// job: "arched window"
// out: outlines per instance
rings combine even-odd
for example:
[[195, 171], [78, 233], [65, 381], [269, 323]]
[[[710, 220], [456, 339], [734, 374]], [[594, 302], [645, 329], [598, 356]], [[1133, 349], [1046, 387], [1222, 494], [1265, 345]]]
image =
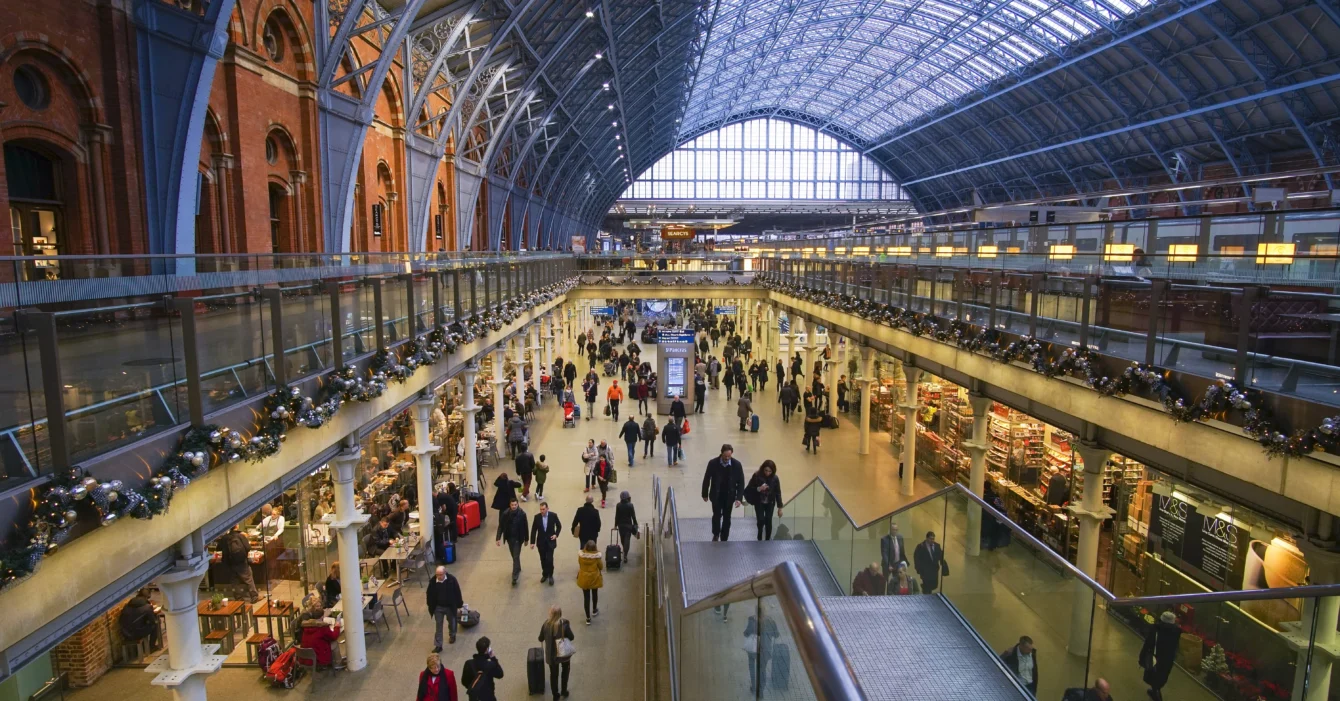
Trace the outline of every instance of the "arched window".
[[865, 200], [903, 200], [901, 188], [886, 170], [851, 146], [807, 126], [777, 119], [757, 119], [729, 125], [699, 136], [666, 155], [641, 174], [623, 194], [622, 198], [643, 199]]

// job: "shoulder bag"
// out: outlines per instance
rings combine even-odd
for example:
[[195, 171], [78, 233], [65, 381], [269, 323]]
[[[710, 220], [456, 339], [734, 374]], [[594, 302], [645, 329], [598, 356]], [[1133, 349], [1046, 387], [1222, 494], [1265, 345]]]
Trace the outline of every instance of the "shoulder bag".
[[[554, 637], [556, 638], [556, 658], [563, 660], [569, 660], [577, 652], [573, 641], [569, 639], [562, 633], [555, 631]], [[561, 625], [565, 633], [568, 629], [569, 623], [565, 619]]]

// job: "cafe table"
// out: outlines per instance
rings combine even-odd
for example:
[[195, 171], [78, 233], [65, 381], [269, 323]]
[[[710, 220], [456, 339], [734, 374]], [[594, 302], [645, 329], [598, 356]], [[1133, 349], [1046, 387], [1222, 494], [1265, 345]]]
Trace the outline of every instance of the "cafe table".
[[[268, 621], [278, 620], [278, 632], [276, 638], [282, 648], [285, 644], [285, 636], [294, 633], [289, 629], [295, 610], [295, 604], [290, 601], [271, 601], [267, 600], [254, 610], [253, 615], [257, 620], [257, 628], [260, 629], [260, 619], [264, 618]], [[268, 630], [273, 631], [272, 626], [267, 626]]]

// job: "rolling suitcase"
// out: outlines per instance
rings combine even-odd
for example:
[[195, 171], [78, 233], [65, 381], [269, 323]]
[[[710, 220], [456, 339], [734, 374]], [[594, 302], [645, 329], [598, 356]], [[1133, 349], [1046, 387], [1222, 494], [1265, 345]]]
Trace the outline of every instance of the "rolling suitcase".
[[621, 568], [622, 560], [622, 551], [617, 539], [618, 528], [611, 530], [610, 541], [605, 550], [605, 566], [608, 571], [616, 571]]
[[462, 506], [461, 512], [466, 516], [467, 525], [472, 529], [476, 529], [480, 527], [481, 521], [480, 506], [478, 502], [471, 500], [465, 502]]
[[760, 425], [760, 420], [758, 414], [753, 414], [750, 419], [749, 427], [751, 432], [758, 433]]
[[443, 543], [443, 561], [447, 564], [452, 564], [456, 561], [454, 543], [450, 542]]
[[481, 493], [475, 492], [470, 497], [471, 500], [478, 504], [478, 515], [479, 523], [481, 524], [487, 521], [488, 512], [485, 500], [485, 496]]
[[526, 662], [527, 678], [529, 695], [543, 694], [545, 690], [545, 663], [543, 650], [538, 647], [528, 649]]
[[788, 645], [777, 643], [772, 646], [770, 657], [771, 676], [770, 683], [774, 690], [785, 690], [789, 688], [790, 666], [790, 655]]
[[458, 537], [463, 537], [467, 535], [470, 529], [468, 525], [467, 520], [464, 514], [458, 514], [457, 518], [457, 531]]

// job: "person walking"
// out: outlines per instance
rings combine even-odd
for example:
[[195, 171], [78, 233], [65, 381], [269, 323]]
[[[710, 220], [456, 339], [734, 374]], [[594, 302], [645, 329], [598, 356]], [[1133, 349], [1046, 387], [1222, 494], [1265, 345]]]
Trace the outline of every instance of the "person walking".
[[675, 395], [671, 404], [670, 411], [670, 415], [673, 421], [680, 424], [685, 420], [687, 412], [684, 404], [679, 395]]
[[750, 673], [750, 694], [756, 693], [756, 689], [760, 691], [766, 687], [768, 663], [772, 655], [776, 641], [780, 637], [779, 630], [775, 622], [765, 615], [760, 619], [752, 614], [748, 619], [744, 634], [746, 640], [744, 647], [747, 653]]
[[880, 541], [881, 567], [886, 578], [891, 578], [894, 570], [896, 570], [899, 564], [906, 565], [907, 561], [904, 539], [899, 533], [899, 526], [890, 518], [887, 535], [883, 536]]
[[522, 549], [528, 542], [528, 535], [527, 518], [525, 512], [520, 509], [517, 499], [513, 497], [507, 510], [501, 512], [495, 540], [498, 547], [502, 546], [505, 541], [508, 545], [513, 561], [511, 584], [516, 587], [521, 571], [520, 554]]
[[460, 680], [467, 690], [467, 698], [471, 701], [497, 701], [495, 684], [495, 680], [503, 678], [504, 673], [491, 648], [491, 640], [486, 636], [477, 639], [476, 646], [476, 653], [465, 663]]
[[798, 391], [796, 384], [793, 379], [792, 381], [783, 383], [779, 395], [779, 402], [782, 408], [782, 417], [784, 422], [788, 423], [799, 402]]
[[622, 549], [622, 561], [627, 564], [631, 538], [636, 537], [640, 538], [640, 533], [634, 506], [631, 500], [631, 493], [623, 490], [620, 495], [620, 502], [616, 505], [615, 518], [615, 528], [618, 530]]
[[893, 573], [888, 579], [888, 587], [887, 591], [889, 595], [901, 595], [920, 594], [921, 590], [916, 580], [910, 575], [906, 561], [898, 561]]
[[577, 374], [577, 369], [574, 362], [568, 361], [564, 367], [563, 374], [567, 387], [571, 388], [576, 386], [575, 381]]
[[577, 578], [577, 585], [583, 590], [584, 608], [587, 618], [586, 623], [590, 626], [592, 617], [599, 615], [598, 602], [599, 589], [603, 587], [603, 572], [604, 566], [603, 557], [597, 548], [596, 541], [592, 539], [586, 541], [579, 555], [578, 563], [579, 567]]
[[613, 456], [603, 452], [597, 459], [596, 464], [592, 471], [592, 477], [600, 491], [601, 497], [601, 508], [605, 508], [606, 504], [609, 481], [614, 469]]
[[568, 684], [570, 672], [571, 656], [560, 656], [559, 640], [575, 640], [570, 624], [562, 615], [562, 609], [558, 606], [550, 606], [548, 618], [541, 628], [538, 639], [543, 649], [545, 661], [548, 666], [550, 674], [550, 688], [554, 699], [569, 697]]
[[752, 414], [752, 402], [751, 400], [752, 394], [743, 390], [737, 404], [737, 416], [739, 419], [739, 430], [745, 430], [747, 421]]
[[922, 594], [932, 594], [939, 585], [940, 578], [949, 574], [948, 566], [944, 559], [943, 549], [936, 541], [936, 537], [933, 531], [927, 531], [925, 540], [916, 546], [913, 559], [914, 567], [921, 581]]
[[654, 457], [654, 445], [656, 441], [658, 433], [658, 429], [655, 420], [649, 412], [643, 421], [641, 428], [641, 436], [643, 443], [643, 458]]
[[622, 438], [626, 444], [628, 457], [628, 465], [630, 468], [634, 466], [635, 452], [638, 442], [641, 437], [641, 429], [634, 415], [630, 415], [622, 427], [618, 437]]
[[838, 404], [837, 409], [841, 412], [846, 413], [849, 408], [848, 395], [849, 389], [846, 375], [842, 374], [839, 379], [837, 385]]
[[582, 461], [584, 465], [584, 493], [589, 493], [591, 486], [591, 476], [595, 466], [595, 463], [599, 456], [599, 452], [595, 444], [594, 439], [588, 439], [588, 443], [581, 456]]
[[[508, 442], [509, 452], [509, 457], [514, 457], [520, 452], [522, 445], [525, 441], [526, 428], [524, 420], [519, 412], [513, 414], [507, 422], [507, 434], [506, 438]], [[518, 408], [522, 404], [518, 402]]]
[[707, 390], [706, 382], [703, 374], [695, 374], [694, 383], [694, 401], [695, 413], [703, 413]]
[[612, 380], [612, 384], [607, 393], [607, 400], [609, 404], [610, 416], [613, 421], [618, 421], [619, 417], [619, 405], [624, 396], [623, 390], [619, 385], [617, 380]]
[[634, 390], [636, 396], [638, 400], [638, 411], [645, 414], [648, 410], [648, 400], [650, 396], [650, 388], [647, 382], [646, 378], [639, 378], [638, 382]]
[[601, 533], [602, 523], [600, 512], [594, 505], [594, 500], [593, 496], [587, 496], [583, 505], [575, 513], [572, 526], [572, 533], [579, 543], [584, 543], [589, 540], [595, 540], [599, 538]]
[[[741, 366], [735, 373], [736, 381], [736, 388], [741, 396], [745, 395], [747, 388], [747, 382], [748, 382], [746, 373]], [[737, 365], [740, 365], [739, 361], [737, 359]]]
[[501, 514], [509, 508], [511, 502], [518, 500], [517, 491], [522, 486], [520, 482], [510, 479], [507, 473], [503, 472], [494, 480], [495, 494], [490, 506]]
[[726, 391], [726, 395], [727, 401], [731, 399], [735, 384], [734, 370], [732, 366], [727, 366], [723, 377], [723, 381]]
[[722, 444], [719, 456], [715, 457], [707, 463], [702, 484], [702, 499], [712, 505], [712, 525], [713, 541], [727, 541], [729, 537], [732, 509], [740, 506], [744, 486], [743, 467], [739, 460], [733, 459], [733, 447], [729, 444]]
[[535, 468], [535, 458], [530, 452], [527, 445], [523, 443], [515, 458], [515, 468], [522, 485], [522, 491], [519, 499], [523, 502], [528, 501], [532, 479]]
[[759, 361], [757, 375], [758, 391], [766, 391], [766, 386], [769, 379], [769, 371], [766, 359]]
[[435, 571], [435, 576], [429, 581], [426, 593], [427, 609], [435, 621], [434, 653], [442, 652], [442, 631], [444, 618], [449, 622], [449, 644], [454, 644], [457, 636], [458, 614], [464, 603], [462, 593], [457, 579], [448, 573], [444, 566], [438, 566]]
[[661, 439], [666, 445], [667, 466], [672, 467], [678, 465], [679, 461], [682, 457], [681, 436], [680, 423], [672, 416], [661, 430]]
[[757, 524], [757, 540], [771, 540], [773, 528], [773, 512], [775, 507], [778, 518], [783, 515], [779, 501], [781, 492], [779, 479], [776, 474], [776, 463], [769, 458], [763, 462], [760, 467], [751, 477], [744, 491], [745, 501], [754, 507]]
[[818, 409], [816, 401], [806, 401], [805, 407], [803, 444], [808, 452], [812, 451], [817, 454], [820, 441], [819, 435], [822, 424], [822, 415]]
[[438, 653], [430, 653], [427, 658], [426, 669], [421, 672], [415, 701], [458, 701], [455, 674], [443, 666]]
[[547, 582], [554, 586], [553, 573], [553, 554], [558, 541], [558, 536], [561, 532], [561, 523], [559, 517], [550, 511], [547, 502], [540, 502], [539, 511], [534, 518], [531, 526], [529, 540], [531, 548], [538, 551], [542, 570], [541, 583]]
[[1147, 633], [1138, 659], [1140, 666], [1144, 669], [1143, 680], [1150, 687], [1146, 694], [1154, 701], [1162, 701], [1161, 689], [1166, 685], [1174, 665], [1179, 645], [1181, 630], [1177, 623], [1176, 615], [1171, 611], [1164, 611], [1160, 616], [1158, 621]]
[[541, 454], [534, 468], [534, 477], [536, 485], [536, 494], [537, 498], [544, 498], [544, 487], [550, 469], [546, 462], [546, 456]]
[[1000, 655], [1002, 661], [1016, 676], [1020, 684], [1024, 686], [1036, 697], [1038, 686], [1038, 668], [1036, 651], [1032, 639], [1028, 636], [1021, 636], [1017, 644]]
[[591, 420], [594, 413], [594, 404], [598, 395], [598, 381], [588, 377], [585, 381], [583, 386], [585, 395], [585, 399], [588, 406], [586, 420]]

